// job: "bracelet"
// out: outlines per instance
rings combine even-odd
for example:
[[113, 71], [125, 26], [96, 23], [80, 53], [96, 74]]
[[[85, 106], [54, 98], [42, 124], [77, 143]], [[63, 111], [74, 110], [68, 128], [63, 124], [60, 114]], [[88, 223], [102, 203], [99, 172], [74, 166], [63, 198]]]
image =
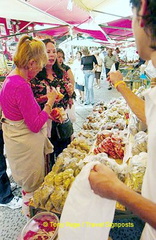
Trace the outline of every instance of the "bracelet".
[[124, 81], [120, 81], [116, 83], [115, 82], [114, 87], [117, 88], [119, 86], [117, 85], [124, 84], [126, 87], [126, 83]]
[[51, 104], [47, 103], [46, 102], [45, 106], [49, 107], [50, 113], [52, 111], [52, 107]]

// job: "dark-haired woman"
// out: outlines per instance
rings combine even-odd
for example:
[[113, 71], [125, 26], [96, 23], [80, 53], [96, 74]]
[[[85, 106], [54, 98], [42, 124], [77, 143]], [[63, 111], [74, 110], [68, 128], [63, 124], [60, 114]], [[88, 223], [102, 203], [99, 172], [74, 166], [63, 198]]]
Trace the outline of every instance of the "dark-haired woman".
[[69, 78], [71, 83], [74, 85], [75, 81], [74, 80], [74, 76], [72, 72], [70, 67], [68, 65], [64, 64], [65, 59], [65, 55], [64, 51], [60, 48], [58, 48], [57, 51], [57, 62], [60, 68], [64, 69], [67, 73], [68, 77]]
[[[152, 240], [156, 239], [156, 149], [155, 145], [156, 141], [156, 129], [155, 125], [156, 121], [156, 87], [147, 90], [145, 96], [145, 101], [136, 96], [124, 83], [122, 74], [119, 71], [109, 74], [109, 79], [111, 82], [124, 97], [130, 107], [140, 120], [147, 124], [148, 128], [148, 156], [146, 172], [143, 180], [142, 195], [139, 194], [130, 189], [118, 179], [112, 171], [103, 165], [96, 166], [90, 175], [90, 183], [93, 190], [102, 197], [104, 197], [117, 200], [131, 210], [146, 222], [141, 239], [142, 240]], [[151, 60], [154, 66], [156, 67], [156, 30], [155, 26], [156, 12], [156, 0], [130, 0], [133, 12], [132, 25], [138, 52], [140, 57], [145, 60]]]
[[[34, 96], [41, 107], [42, 109], [46, 100], [47, 88], [48, 87], [53, 87], [57, 89], [59, 88], [59, 90], [64, 96], [62, 100], [57, 103], [55, 103], [53, 107], [63, 107], [64, 111], [65, 109], [66, 111], [67, 107], [72, 107], [73, 103], [73, 99], [75, 98], [74, 87], [72, 83], [68, 77], [66, 71], [61, 69], [58, 65], [56, 59], [57, 59], [57, 55], [56, 48], [54, 42], [49, 39], [48, 39], [43, 40], [43, 41], [46, 47], [47, 52], [48, 56], [48, 62], [46, 66], [39, 72], [35, 78], [31, 80], [31, 86], [34, 93]], [[52, 167], [55, 162], [56, 157], [64, 150], [71, 141], [70, 137], [64, 140], [60, 140], [58, 137], [56, 129], [57, 122], [53, 121], [52, 122], [52, 127], [50, 131], [51, 133], [49, 137], [51, 142], [52, 143], [54, 147], [54, 151], [50, 156], [50, 167]]]
[[[57, 63], [59, 67], [63, 70], [65, 70], [70, 81], [70, 82], [73, 86], [74, 88], [75, 82], [75, 81], [73, 73], [71, 69], [68, 65], [64, 64], [65, 57], [65, 53], [64, 52], [61, 48], [57, 48]], [[72, 123], [76, 121], [75, 106], [73, 103], [72, 107], [70, 107], [68, 106], [66, 110], [67, 113]]]

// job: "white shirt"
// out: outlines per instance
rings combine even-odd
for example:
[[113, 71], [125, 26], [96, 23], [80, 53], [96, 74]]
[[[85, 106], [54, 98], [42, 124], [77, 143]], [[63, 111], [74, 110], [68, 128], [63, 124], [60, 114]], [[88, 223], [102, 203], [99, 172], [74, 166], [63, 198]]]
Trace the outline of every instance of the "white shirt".
[[[147, 90], [145, 96], [145, 104], [146, 120], [148, 127], [148, 157], [147, 166], [144, 178], [142, 189], [142, 195], [153, 202], [156, 203], [156, 87]], [[141, 240], [152, 240], [156, 239], [156, 230], [153, 228], [148, 224], [146, 224], [143, 232]]]
[[75, 82], [82, 86], [84, 86], [85, 81], [84, 76], [84, 74], [81, 67], [81, 60], [75, 59], [71, 68], [72, 68], [73, 74], [74, 74]]

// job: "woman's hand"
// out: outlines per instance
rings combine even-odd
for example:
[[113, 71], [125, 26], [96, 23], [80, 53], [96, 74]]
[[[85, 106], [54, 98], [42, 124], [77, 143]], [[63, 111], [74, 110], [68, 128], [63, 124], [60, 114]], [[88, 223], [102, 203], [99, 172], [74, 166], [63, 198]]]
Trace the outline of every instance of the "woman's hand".
[[74, 87], [72, 83], [69, 83], [65, 85], [66, 90], [69, 96], [71, 96], [72, 95], [74, 91]]
[[123, 76], [120, 71], [117, 71], [113, 72], [109, 72], [108, 74], [108, 78], [107, 79], [109, 82], [113, 84], [113, 86], [118, 82], [123, 80]]
[[89, 181], [92, 189], [94, 192], [102, 197], [107, 197], [105, 198], [117, 200], [117, 197], [120, 192], [119, 188], [123, 183], [119, 180], [114, 172], [109, 168], [102, 164], [98, 164], [96, 165], [95, 165], [93, 170], [91, 170], [89, 177]]
[[63, 107], [59, 108], [53, 108], [49, 116], [53, 121], [61, 123], [65, 121], [67, 119], [67, 115]]
[[52, 87], [51, 89], [48, 85], [47, 87], [47, 91], [46, 98], [47, 96], [47, 101], [45, 105], [43, 110], [47, 112], [49, 115], [55, 102], [57, 98], [58, 94], [55, 88]]
[[58, 98], [58, 94], [57, 90], [53, 87], [51, 87], [51, 88], [47, 86], [47, 95], [48, 101], [47, 102], [52, 105], [53, 105], [57, 98]]
[[56, 87], [56, 88], [58, 95], [56, 99], [56, 102], [59, 102], [64, 96], [60, 91], [60, 87]]

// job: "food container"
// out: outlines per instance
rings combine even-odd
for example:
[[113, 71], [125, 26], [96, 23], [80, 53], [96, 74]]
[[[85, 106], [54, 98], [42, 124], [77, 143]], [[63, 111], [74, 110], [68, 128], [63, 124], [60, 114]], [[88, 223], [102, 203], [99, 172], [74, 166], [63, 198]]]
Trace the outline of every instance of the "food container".
[[57, 216], [53, 213], [49, 212], [41, 212], [37, 214], [32, 218], [29, 221], [25, 226], [22, 231], [21, 236], [21, 240], [42, 240], [40, 239], [52, 240], [56, 239], [58, 231], [59, 224], [59, 220]]
[[151, 78], [151, 88], [155, 87], [156, 85], [156, 78]]

